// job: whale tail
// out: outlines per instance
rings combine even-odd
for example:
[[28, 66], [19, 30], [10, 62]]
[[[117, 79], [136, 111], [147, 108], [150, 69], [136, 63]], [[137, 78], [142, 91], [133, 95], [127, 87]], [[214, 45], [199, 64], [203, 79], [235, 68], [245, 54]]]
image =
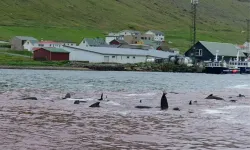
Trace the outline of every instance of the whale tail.
[[101, 98], [97, 100], [103, 100], [103, 92], [101, 95]]

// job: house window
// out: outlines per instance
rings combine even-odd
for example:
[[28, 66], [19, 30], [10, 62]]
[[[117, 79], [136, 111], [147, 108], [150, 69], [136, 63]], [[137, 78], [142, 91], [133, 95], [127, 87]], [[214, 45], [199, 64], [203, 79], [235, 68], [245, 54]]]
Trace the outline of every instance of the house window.
[[127, 60], [128, 59], [131, 57], [127, 56]]
[[145, 37], [145, 40], [147, 40], [147, 37]]
[[150, 36], [148, 39], [149, 40], [151, 40]]
[[135, 56], [133, 56], [133, 59], [135, 59]]
[[51, 43], [50, 46], [51, 48]]
[[141, 37], [141, 39], [144, 39], [144, 37]]
[[163, 40], [163, 38], [160, 39]]
[[198, 56], [202, 56], [202, 49], [197, 49], [195, 55]]
[[112, 58], [115, 58], [115, 56], [112, 56]]
[[73, 44], [70, 45], [73, 46]]
[[137, 39], [137, 37], [134, 38]]
[[43, 47], [45, 45], [43, 44], [38, 44], [38, 46]]

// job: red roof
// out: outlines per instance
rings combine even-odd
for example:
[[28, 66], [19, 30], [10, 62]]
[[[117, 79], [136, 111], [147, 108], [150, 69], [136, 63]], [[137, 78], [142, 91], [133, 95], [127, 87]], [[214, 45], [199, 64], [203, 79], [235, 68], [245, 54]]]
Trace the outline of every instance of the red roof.
[[42, 41], [37, 44], [61, 44], [61, 42], [49, 41]]
[[35, 47], [31, 49], [34, 51], [40, 49], [40, 47]]

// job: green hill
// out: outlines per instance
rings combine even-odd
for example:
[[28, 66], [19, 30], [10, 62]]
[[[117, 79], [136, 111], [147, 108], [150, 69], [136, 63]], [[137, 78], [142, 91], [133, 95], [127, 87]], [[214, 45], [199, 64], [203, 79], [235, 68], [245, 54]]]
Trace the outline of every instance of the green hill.
[[[124, 29], [132, 29], [144, 31], [150, 29], [163, 30], [166, 34], [166, 40], [173, 42], [170, 47], [177, 47], [186, 50], [190, 45], [190, 26], [191, 22], [190, 11], [190, 0], [0, 0], [0, 39], [7, 40], [11, 37], [17, 35], [26, 35], [33, 36], [37, 38], [63, 40], [72, 40], [77, 42], [81, 41], [83, 37], [101, 37], [110, 31], [116, 31]], [[198, 34], [197, 36], [198, 40], [205, 40], [226, 42], [239, 43], [243, 43], [246, 38], [246, 32], [241, 32], [246, 30], [246, 19], [250, 17], [249, 3], [245, 0], [200, 0], [198, 7]]]

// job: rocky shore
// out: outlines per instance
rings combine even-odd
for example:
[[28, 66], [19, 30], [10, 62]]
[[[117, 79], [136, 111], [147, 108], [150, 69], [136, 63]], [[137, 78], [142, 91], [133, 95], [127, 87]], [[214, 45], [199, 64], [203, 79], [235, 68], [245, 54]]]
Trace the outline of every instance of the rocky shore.
[[184, 65], [179, 65], [171, 63], [148, 63], [128, 64], [120, 64], [96, 63], [90, 63], [74, 62], [70, 62], [66, 65], [62, 66], [8, 66], [0, 65], [0, 69], [21, 69], [42, 70], [71, 70], [88, 71], [92, 70], [103, 71], [137, 71], [158, 72], [168, 72], [197, 73], [202, 73], [204, 69], [204, 68], [197, 66], [191, 66], [191, 67]]

